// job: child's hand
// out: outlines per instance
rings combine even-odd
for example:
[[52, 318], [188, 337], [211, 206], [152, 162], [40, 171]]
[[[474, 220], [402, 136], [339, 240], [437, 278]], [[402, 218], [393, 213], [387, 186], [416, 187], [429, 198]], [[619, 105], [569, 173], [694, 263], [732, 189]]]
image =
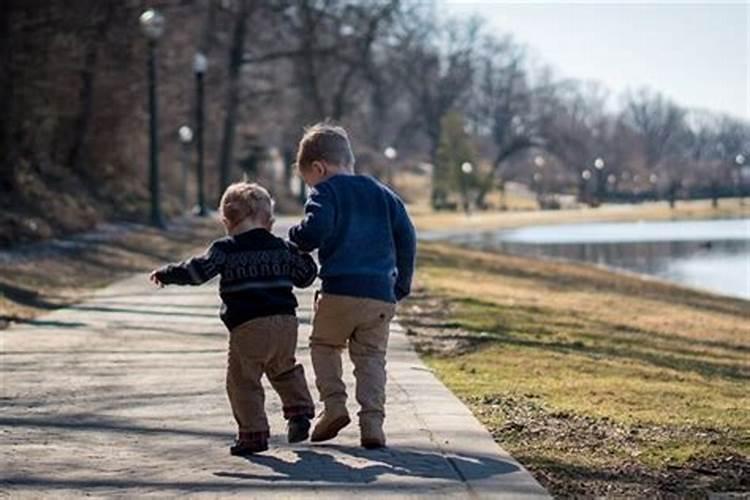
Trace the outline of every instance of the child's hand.
[[158, 270], [157, 272], [156, 270], [150, 273], [149, 277], [149, 281], [150, 281], [156, 286], [160, 288], [164, 288], [164, 285], [159, 279], [157, 275]]

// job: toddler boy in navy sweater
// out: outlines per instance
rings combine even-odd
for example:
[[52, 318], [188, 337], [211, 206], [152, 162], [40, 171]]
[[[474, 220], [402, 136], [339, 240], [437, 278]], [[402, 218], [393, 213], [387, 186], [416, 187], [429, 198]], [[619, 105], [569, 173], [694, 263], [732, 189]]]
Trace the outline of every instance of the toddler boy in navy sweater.
[[291, 286], [305, 287], [311, 285], [316, 276], [317, 266], [310, 256], [299, 252], [296, 246], [271, 234], [273, 219], [273, 204], [269, 193], [257, 184], [237, 183], [228, 187], [221, 200], [220, 209], [227, 236], [213, 242], [205, 254], [155, 270], [149, 278], [159, 286], [168, 284], [199, 285], [220, 274], [221, 318], [230, 332], [226, 388], [233, 413], [239, 428], [237, 441], [229, 451], [234, 455], [243, 455], [268, 450], [269, 428], [264, 407], [264, 392], [260, 379], [264, 373], [282, 400], [284, 416], [288, 423], [288, 442], [307, 440], [314, 409], [302, 366], [295, 361], [298, 327], [295, 310], [298, 305]]
[[303, 221], [290, 229], [289, 237], [303, 252], [317, 249], [321, 268], [322, 292], [316, 302], [310, 346], [317, 387], [325, 408], [312, 433], [311, 441], [327, 441], [351, 422], [346, 406], [346, 387], [342, 379], [341, 350], [347, 346], [355, 368], [356, 398], [360, 406], [359, 418], [361, 445], [367, 448], [382, 448], [386, 442], [383, 430], [386, 379], [385, 360], [390, 321], [394, 315], [396, 303], [410, 293], [416, 249], [415, 231], [402, 202], [394, 192], [371, 177], [353, 174], [354, 156], [345, 129], [325, 124], [319, 124], [307, 130], [300, 142], [297, 155], [297, 167], [306, 184], [311, 187]]

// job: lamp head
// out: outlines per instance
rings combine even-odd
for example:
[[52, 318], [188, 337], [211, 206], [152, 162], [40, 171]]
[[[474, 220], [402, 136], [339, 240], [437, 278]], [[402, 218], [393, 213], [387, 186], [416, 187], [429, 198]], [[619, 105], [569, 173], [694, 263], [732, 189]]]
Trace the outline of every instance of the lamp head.
[[162, 35], [165, 28], [165, 17], [155, 9], [149, 9], [141, 14], [139, 21], [144, 35], [151, 41], [157, 41]]
[[200, 74], [204, 73], [207, 69], [207, 63], [208, 65], [207, 57], [201, 52], [197, 52], [194, 57], [193, 66], [194, 72]]
[[193, 131], [188, 125], [184, 125], [179, 128], [178, 132], [179, 140], [184, 144], [188, 144], [192, 141], [193, 137]]

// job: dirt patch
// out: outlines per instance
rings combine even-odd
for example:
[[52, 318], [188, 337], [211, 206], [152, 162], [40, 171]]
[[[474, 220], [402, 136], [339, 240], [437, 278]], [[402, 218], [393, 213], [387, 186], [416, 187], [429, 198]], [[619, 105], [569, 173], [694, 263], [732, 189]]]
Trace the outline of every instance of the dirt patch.
[[[715, 492], [750, 492], [750, 458], [733, 455], [691, 460], [682, 464], [668, 464], [664, 467], [650, 467], [636, 459], [645, 445], [694, 438], [717, 441], [729, 438], [726, 431], [697, 427], [671, 427], [641, 424], [637, 425], [625, 425], [606, 418], [597, 418], [549, 409], [533, 395], [496, 394], [469, 398], [467, 402], [482, 420], [501, 423], [488, 426], [495, 440], [507, 447], [556, 497], [598, 496], [666, 498], [675, 496], [701, 498]], [[570, 456], [572, 461], [544, 459], [544, 450], [552, 447], [558, 456]]]
[[418, 353], [447, 357], [459, 355], [471, 352], [490, 340], [480, 333], [467, 331], [461, 328], [451, 320], [453, 315], [454, 305], [446, 299], [429, 295], [425, 289], [419, 287], [414, 290], [407, 303], [401, 306], [399, 310], [399, 321], [406, 329], [407, 334]]

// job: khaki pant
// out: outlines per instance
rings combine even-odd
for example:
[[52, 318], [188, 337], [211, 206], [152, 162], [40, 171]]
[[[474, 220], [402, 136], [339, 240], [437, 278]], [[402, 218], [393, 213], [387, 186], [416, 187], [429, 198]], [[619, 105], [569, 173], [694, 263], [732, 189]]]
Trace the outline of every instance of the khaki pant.
[[354, 366], [354, 374], [356, 381], [356, 398], [361, 408], [359, 413], [360, 423], [382, 425], [384, 417], [386, 370], [385, 358], [389, 334], [389, 324], [395, 313], [395, 304], [372, 299], [328, 294], [321, 294], [317, 301], [310, 344], [311, 356], [321, 400], [328, 411], [337, 412], [344, 410], [347, 397], [345, 384], [342, 379], [342, 369], [341, 350], [348, 346], [350, 358]]
[[287, 419], [294, 416], [304, 415], [310, 418], [314, 417], [314, 406], [307, 385], [302, 365], [296, 363], [295, 356], [298, 323], [295, 316], [287, 315], [277, 315], [255, 319], [242, 324], [230, 332], [226, 386], [231, 407], [241, 433], [267, 434], [269, 429], [264, 406], [265, 395], [260, 377], [265, 373], [271, 384], [282, 400], [284, 416]]

